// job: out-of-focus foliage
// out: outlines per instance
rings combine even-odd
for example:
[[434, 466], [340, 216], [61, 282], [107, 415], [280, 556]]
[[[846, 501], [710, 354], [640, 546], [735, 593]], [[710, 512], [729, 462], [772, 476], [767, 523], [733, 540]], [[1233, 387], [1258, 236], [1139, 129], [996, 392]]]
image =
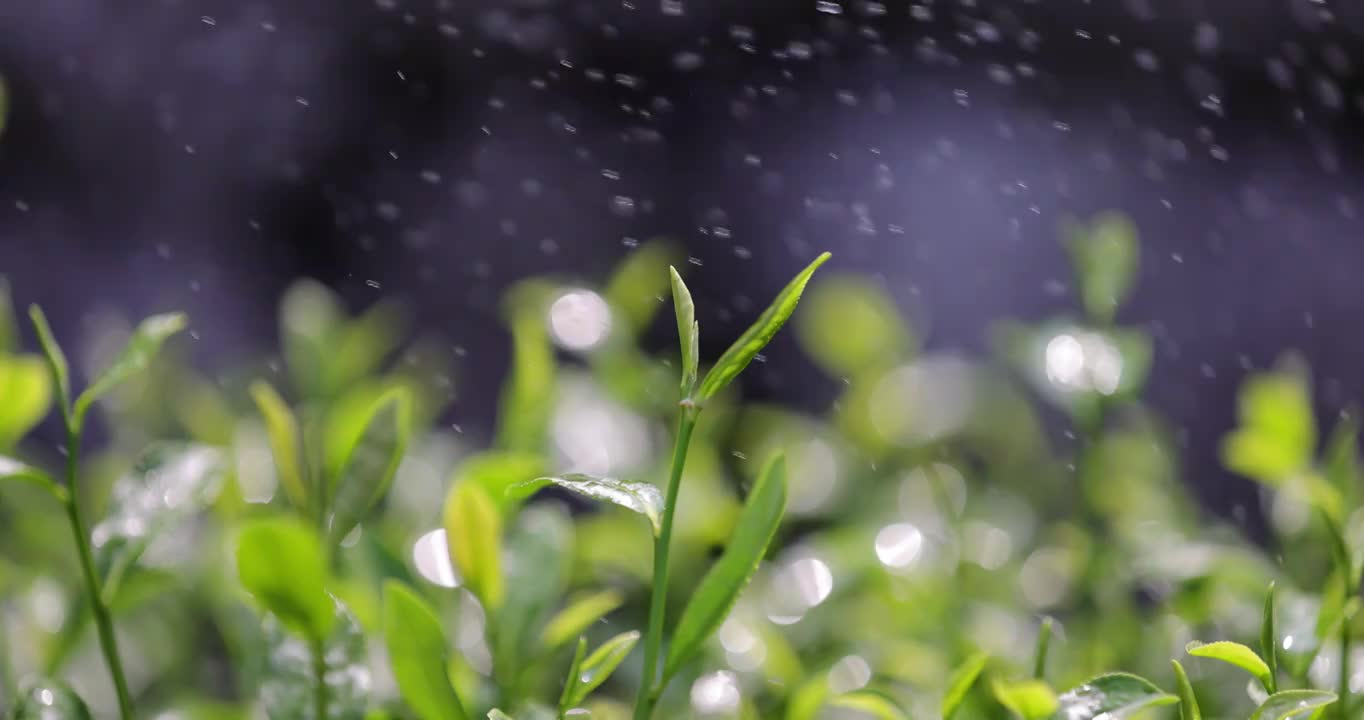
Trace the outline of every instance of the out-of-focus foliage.
[[[513, 354], [486, 447], [436, 421], [453, 399], [455, 360], [435, 338], [410, 338], [401, 310], [388, 302], [354, 313], [322, 285], [302, 281], [280, 303], [280, 357], [208, 375], [186, 363], [180, 340], [143, 354], [98, 405], [109, 439], [82, 456], [76, 485], [66, 488], [63, 455], [28, 435], [64, 395], [0, 292], [0, 705], [17, 718], [115, 717], [116, 703], [64, 506], [79, 497], [89, 517], [88, 542], [139, 717], [228, 718], [330, 718], [558, 718], [583, 709], [604, 720], [628, 719], [643, 675], [656, 539], [662, 532], [675, 429], [699, 403], [673, 516], [660, 677], [655, 717], [832, 720], [864, 718], [1357, 718], [1364, 712], [1359, 590], [1364, 541], [1355, 416], [1318, 417], [1308, 368], [1293, 358], [1247, 377], [1220, 453], [1228, 469], [1258, 483], [1271, 535], [1263, 545], [1197, 507], [1182, 483], [1177, 435], [1141, 398], [1154, 362], [1150, 333], [1122, 304], [1138, 288], [1139, 240], [1127, 219], [1107, 214], [1061, 228], [1076, 275], [1072, 313], [999, 322], [985, 358], [922, 345], [891, 284], [833, 269], [798, 276], [771, 314], [728, 352], [702, 347], [686, 279], [668, 271], [681, 255], [666, 243], [644, 244], [599, 285], [578, 278], [530, 277], [509, 290], [501, 308]], [[792, 335], [839, 396], [821, 413], [743, 402], [730, 382], [789, 314], [803, 288]], [[110, 364], [137, 326], [106, 318], [72, 356], [71, 384]], [[643, 350], [643, 337], [676, 318], [680, 349]], [[762, 468], [778, 452], [785, 458], [780, 480]]]

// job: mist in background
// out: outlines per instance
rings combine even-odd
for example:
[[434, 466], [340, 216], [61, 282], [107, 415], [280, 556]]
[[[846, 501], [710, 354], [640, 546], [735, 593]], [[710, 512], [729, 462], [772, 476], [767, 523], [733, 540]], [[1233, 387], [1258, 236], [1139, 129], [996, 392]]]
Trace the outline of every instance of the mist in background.
[[[418, 326], [439, 331], [461, 350], [453, 423], [486, 437], [509, 350], [496, 302], [514, 279], [545, 271], [594, 281], [641, 242], [666, 235], [687, 251], [705, 345], [714, 352], [740, 331], [780, 284], [819, 250], [832, 250], [836, 269], [870, 274], [898, 300], [927, 348], [986, 352], [989, 325], [1007, 316], [1034, 320], [1073, 306], [1073, 288], [1056, 230], [1063, 217], [1113, 208], [1132, 215], [1143, 235], [1142, 277], [1121, 321], [1153, 331], [1157, 352], [1148, 396], [1186, 445], [1184, 475], [1215, 508], [1233, 513], [1254, 491], [1216, 467], [1217, 440], [1232, 423], [1235, 389], [1247, 369], [1268, 367], [1282, 349], [1299, 349], [1314, 367], [1319, 414], [1326, 418], [1364, 397], [1364, 237], [1360, 231], [1364, 5], [1336, 0], [952, 0], [728, 3], [716, 0], [242, 2], [61, 0], [0, 5], [0, 73], [10, 89], [9, 125], [0, 140], [0, 267], [19, 301], [45, 305], [62, 333], [77, 337], [98, 313], [185, 309], [192, 315], [197, 361], [223, 368], [274, 347], [278, 297], [300, 275], [325, 281], [358, 307], [390, 295], [407, 301]], [[793, 352], [775, 352], [745, 391], [814, 409], [826, 408], [840, 390]]]

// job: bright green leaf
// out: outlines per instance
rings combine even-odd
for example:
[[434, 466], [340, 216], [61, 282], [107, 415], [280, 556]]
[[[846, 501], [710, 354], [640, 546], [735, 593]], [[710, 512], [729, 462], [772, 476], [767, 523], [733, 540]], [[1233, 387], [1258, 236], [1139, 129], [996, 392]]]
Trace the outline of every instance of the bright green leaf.
[[264, 421], [279, 480], [290, 502], [296, 509], [303, 510], [308, 507], [309, 495], [306, 471], [303, 464], [302, 440], [297, 420], [288, 406], [268, 382], [256, 381], [251, 384], [249, 391]]
[[593, 624], [621, 605], [625, 599], [618, 591], [606, 590], [588, 595], [574, 600], [549, 620], [542, 633], [542, 642], [546, 648], [557, 648], [583, 632]]
[[618, 635], [608, 640], [586, 657], [582, 663], [576, 677], [571, 679], [576, 681], [563, 707], [568, 708], [576, 707], [594, 690], [605, 682], [627, 656], [640, 638], [639, 631], [629, 631]]
[[888, 292], [882, 287], [856, 275], [842, 274], [832, 277], [827, 277], [811, 288], [803, 303], [803, 310], [797, 319], [795, 329], [804, 349], [826, 372], [839, 377], [848, 377], [893, 366], [904, 361], [913, 349], [914, 343], [906, 323]]
[[1031, 679], [1010, 682], [996, 681], [992, 683], [992, 690], [997, 701], [1021, 720], [1035, 720], [1048, 717], [1057, 710], [1059, 701], [1055, 693], [1049, 685], [1043, 681]]
[[30, 305], [29, 314], [37, 335], [54, 384], [57, 389], [58, 398], [64, 417], [67, 417], [69, 424], [70, 394], [69, 365], [63, 352], [54, 336], [44, 314], [38, 305]]
[[650, 483], [625, 481], [614, 478], [575, 473], [552, 477], [541, 477], [513, 488], [511, 492], [517, 495], [528, 496], [542, 488], [552, 484], [591, 499], [612, 503], [645, 516], [650, 521], [655, 537], [660, 533], [664, 499], [658, 488]]
[[1180, 720], [1202, 720], [1201, 712], [1193, 688], [1183, 667], [1177, 660], [1172, 659], [1171, 662], [1176, 676], [1178, 695], [1180, 702]]
[[1082, 302], [1089, 318], [1106, 323], [1112, 319], [1118, 307], [1128, 295], [1136, 274], [1139, 257], [1139, 247], [1136, 228], [1125, 216], [1117, 213], [1106, 213], [1098, 216], [1087, 226], [1076, 226], [1071, 229], [1067, 244], [1079, 283]]
[[1126, 673], [1112, 673], [1096, 677], [1081, 685], [1062, 694], [1059, 698], [1058, 719], [1071, 720], [1122, 720], [1148, 708], [1179, 702], [1177, 697], [1166, 694], [1146, 679]]
[[83, 418], [91, 404], [136, 374], [147, 369], [164, 343], [187, 326], [187, 317], [181, 313], [168, 313], [147, 317], [135, 328], [127, 343], [111, 365], [84, 390], [76, 400], [73, 409], [73, 416], [78, 423]]
[[720, 558], [715, 562], [696, 588], [675, 627], [663, 672], [664, 683], [701, 649], [703, 643], [723, 622], [762, 560], [782, 518], [787, 498], [785, 459], [779, 454], [770, 459], [759, 475], [738, 518], [733, 535]]
[[1251, 716], [1250, 720], [1299, 720], [1320, 708], [1336, 703], [1338, 698], [1334, 693], [1316, 690], [1286, 690], [1272, 695], [1261, 704]]
[[1242, 644], [1230, 641], [1218, 641], [1205, 644], [1196, 642], [1189, 644], [1186, 650], [1191, 656], [1215, 659], [1241, 668], [1256, 678], [1267, 688], [1272, 687], [1271, 670], [1264, 660], [1250, 648]]
[[502, 520], [496, 507], [486, 491], [481, 486], [465, 482], [454, 486], [447, 499], [444, 511], [444, 521], [450, 556], [466, 585], [488, 609], [495, 609], [502, 605], [504, 589], [501, 561]]
[[347, 452], [338, 476], [331, 478], [333, 496], [330, 503], [333, 514], [329, 534], [331, 542], [340, 542], [386, 493], [401, 462], [411, 434], [411, 399], [405, 387], [388, 390], [370, 405], [362, 417], [368, 417], [362, 424], [363, 431]]
[[950, 720], [962, 703], [989, 661], [989, 653], [977, 652], [966, 659], [954, 670], [948, 681], [947, 688], [942, 703], [942, 713], [944, 720]]
[[697, 402], [703, 402], [714, 396], [727, 386], [771, 340], [794, 312], [805, 287], [816, 270], [830, 258], [831, 254], [825, 251], [788, 283], [753, 325], [749, 327], [737, 341], [727, 349], [701, 382], [696, 398]]
[[699, 365], [699, 351], [698, 324], [695, 319], [695, 307], [690, 292], [677, 270], [669, 266], [673, 300], [680, 344], [682, 369], [681, 390], [683, 398], [689, 398], [697, 380]]
[[422, 720], [464, 720], [468, 717], [449, 680], [447, 640], [439, 620], [428, 604], [418, 595], [397, 581], [389, 580], [383, 586], [383, 632], [393, 673], [405, 701]]
[[5, 399], [0, 406], [0, 450], [11, 448], [22, 437], [47, 415], [52, 403], [52, 379], [44, 359], [35, 355], [6, 355], [0, 350], [0, 397]]
[[855, 710], [881, 720], [909, 720], [909, 715], [899, 703], [885, 693], [874, 689], [863, 688], [839, 695], [829, 700], [829, 705]]
[[513, 490], [516, 486], [524, 484], [543, 474], [545, 461], [540, 454], [496, 450], [477, 453], [464, 460], [453, 473], [452, 485], [468, 482], [481, 485], [504, 515], [519, 501], [524, 499], [523, 494]]
[[1244, 382], [1238, 397], [1239, 427], [1223, 439], [1222, 461], [1231, 470], [1271, 485], [1279, 485], [1311, 466], [1316, 444], [1316, 426], [1306, 379], [1291, 369], [1253, 375]]
[[12, 720], [90, 720], [91, 714], [87, 706], [77, 694], [62, 682], [44, 679], [27, 682], [20, 690], [20, 694], [6, 717]]
[[325, 589], [327, 573], [324, 553], [318, 537], [310, 527], [293, 518], [268, 518], [249, 521], [240, 532], [237, 548], [237, 563], [239, 578], [244, 588], [255, 597], [262, 608], [272, 613], [293, 630], [313, 640], [326, 638], [334, 620], [334, 604]]

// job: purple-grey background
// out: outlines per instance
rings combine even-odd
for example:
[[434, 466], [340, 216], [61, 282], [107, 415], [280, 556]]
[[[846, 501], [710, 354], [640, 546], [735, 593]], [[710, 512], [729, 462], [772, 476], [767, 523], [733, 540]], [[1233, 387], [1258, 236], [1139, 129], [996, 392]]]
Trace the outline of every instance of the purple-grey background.
[[[838, 268], [875, 274], [915, 317], [929, 347], [984, 350], [987, 323], [1007, 315], [1035, 319], [1071, 306], [1068, 271], [1055, 232], [1061, 216], [1115, 207], [1136, 217], [1145, 241], [1141, 283], [1122, 321], [1148, 325], [1159, 341], [1151, 399], [1180, 428], [1189, 447], [1185, 471], [1205, 497], [1224, 510], [1248, 498], [1248, 486], [1216, 469], [1216, 440], [1232, 420], [1234, 390], [1246, 366], [1265, 367], [1283, 348], [1300, 348], [1315, 366], [1323, 417], [1364, 396], [1364, 239], [1360, 232], [1364, 4], [1343, 0], [858, 0], [736, 3], [717, 0], [276, 0], [48, 0], [0, 3], [0, 70], [13, 94], [9, 128], [0, 141], [0, 266], [21, 302], [42, 302], [67, 334], [99, 307], [114, 306], [131, 315], [177, 307], [194, 315], [199, 358], [210, 367], [253, 356], [273, 343], [278, 294], [297, 275], [317, 276], [359, 306], [387, 294], [409, 299], [421, 322], [467, 348], [455, 420], [475, 430], [488, 424], [507, 347], [493, 303], [514, 278], [551, 269], [598, 279], [639, 240], [670, 235], [702, 266], [691, 273], [710, 347], [718, 349], [781, 282], [818, 249], [831, 249]], [[821, 409], [839, 390], [790, 353], [777, 352], [747, 388]]]

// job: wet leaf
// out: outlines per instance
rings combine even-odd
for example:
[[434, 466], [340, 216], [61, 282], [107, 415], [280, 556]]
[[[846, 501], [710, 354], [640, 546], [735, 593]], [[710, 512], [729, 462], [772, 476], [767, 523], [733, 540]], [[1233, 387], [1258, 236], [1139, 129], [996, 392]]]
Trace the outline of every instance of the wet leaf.
[[723, 553], [702, 579], [682, 613], [674, 630], [663, 672], [663, 684], [701, 649], [702, 645], [721, 625], [766, 553], [784, 513], [787, 496], [786, 468], [783, 456], [777, 454], [765, 465], [743, 507], [730, 540]]
[[607, 590], [588, 595], [571, 601], [545, 625], [542, 635], [542, 644], [548, 648], [557, 648], [583, 633], [586, 629], [622, 604], [625, 600], [620, 593], [613, 590]]
[[1185, 649], [1191, 656], [1215, 659], [1241, 668], [1259, 680], [1265, 688], [1272, 687], [1271, 670], [1264, 660], [1250, 648], [1242, 644], [1229, 641], [1218, 641], [1210, 643], [1192, 643]]
[[237, 548], [237, 564], [239, 577], [243, 586], [265, 610], [272, 613], [294, 631], [314, 640], [325, 638], [332, 629], [335, 613], [332, 601], [325, 589], [327, 573], [324, 553], [318, 537], [311, 528], [292, 518], [269, 518], [250, 521], [240, 531]]
[[[267, 655], [260, 695], [263, 706], [270, 720], [318, 720], [315, 706], [316, 684], [312, 643], [293, 633], [272, 614], [264, 617], [263, 630]], [[364, 716], [372, 683], [366, 656], [365, 636], [354, 616], [340, 603], [327, 597], [330, 631], [324, 636], [323, 653], [325, 666], [324, 677], [327, 684], [327, 703], [323, 720], [361, 720]]]
[[677, 270], [670, 266], [669, 271], [680, 346], [680, 353], [682, 369], [681, 392], [683, 398], [689, 398], [697, 380], [699, 368], [699, 326], [695, 319], [695, 306], [689, 290]]
[[1035, 720], [1051, 716], [1059, 706], [1059, 701], [1055, 693], [1045, 681], [1029, 679], [1016, 681], [995, 681], [992, 685], [992, 690], [997, 701], [1017, 717], [1023, 720]]
[[125, 575], [154, 542], [193, 516], [206, 510], [217, 498], [222, 487], [227, 461], [220, 449], [194, 444], [163, 443], [153, 446], [143, 453], [130, 471], [114, 483], [105, 517], [90, 532], [96, 567], [101, 576], [101, 591], [107, 603], [116, 597]]
[[336, 475], [331, 478], [333, 497], [331, 502], [332, 518], [328, 537], [334, 543], [339, 543], [386, 493], [401, 462], [411, 434], [411, 399], [405, 388], [394, 388], [382, 394], [358, 415], [359, 436], [330, 437], [350, 444]]
[[838, 707], [848, 708], [881, 720], [910, 720], [907, 712], [896, 700], [885, 693], [877, 690], [864, 688], [841, 694], [831, 699], [828, 704]]
[[638, 631], [629, 631], [618, 635], [608, 640], [586, 657], [583, 661], [576, 676], [572, 678], [572, 690], [567, 694], [566, 703], [560, 702], [564, 709], [575, 707], [585, 700], [590, 693], [606, 681], [629, 654], [641, 636]]
[[187, 326], [187, 317], [181, 313], [168, 313], [147, 317], [136, 327], [125, 346], [110, 366], [85, 389], [76, 400], [73, 409], [73, 417], [79, 422], [94, 402], [133, 376], [147, 369], [164, 343]]
[[616, 478], [577, 474], [567, 474], [555, 477], [542, 477], [513, 488], [512, 492], [521, 496], [528, 496], [545, 487], [552, 484], [588, 498], [612, 503], [645, 516], [650, 521], [655, 537], [661, 530], [661, 518], [664, 502], [661, 491], [651, 483], [622, 481]]
[[1335, 693], [1316, 690], [1286, 690], [1272, 695], [1259, 706], [1249, 720], [1301, 720], [1321, 708], [1335, 703], [1338, 699]]
[[12, 720], [90, 720], [92, 716], [87, 706], [77, 694], [62, 682], [48, 679], [26, 681], [20, 690], [19, 696], [6, 717]]
[[466, 585], [488, 609], [495, 609], [502, 605], [504, 589], [501, 561], [502, 520], [496, 507], [486, 491], [480, 485], [464, 482], [454, 486], [447, 499], [444, 511], [444, 521], [450, 556]]
[[696, 397], [697, 402], [703, 402], [714, 396], [726, 387], [772, 339], [794, 312], [805, 287], [816, 270], [830, 258], [830, 253], [824, 252], [788, 283], [753, 325], [748, 328], [738, 340], [725, 351], [701, 382]]
[[1059, 698], [1058, 720], [1122, 720], [1148, 708], [1179, 702], [1177, 697], [1166, 694], [1153, 684], [1141, 677], [1125, 673], [1114, 673], [1098, 676], [1080, 686], [1063, 693]]
[[6, 355], [0, 350], [0, 396], [4, 401], [0, 406], [0, 450], [9, 449], [47, 415], [52, 403], [52, 377], [43, 359], [35, 355]]
[[1175, 672], [1180, 703], [1180, 720], [1202, 720], [1201, 712], [1194, 692], [1183, 666], [1176, 660], [1171, 659], [1171, 663]]
[[573, 700], [581, 675], [582, 664], [586, 656], [587, 642], [585, 637], [579, 637], [572, 660], [571, 660], [559, 701], [559, 712], [562, 717], [568, 710], [572, 709], [574, 704]]
[[947, 688], [942, 703], [942, 715], [945, 720], [950, 720], [963, 702], [988, 662], [989, 654], [982, 652], [978, 652], [969, 657], [954, 670], [948, 681]]
[[448, 647], [446, 637], [437, 615], [421, 597], [397, 581], [389, 580], [383, 586], [383, 632], [393, 673], [405, 701], [422, 720], [464, 720], [468, 717], [450, 682], [448, 674]]
[[250, 393], [264, 421], [279, 480], [290, 502], [296, 509], [307, 510], [309, 501], [308, 476], [303, 463], [303, 448], [298, 422], [288, 406], [269, 383], [261, 380], [251, 383]]

